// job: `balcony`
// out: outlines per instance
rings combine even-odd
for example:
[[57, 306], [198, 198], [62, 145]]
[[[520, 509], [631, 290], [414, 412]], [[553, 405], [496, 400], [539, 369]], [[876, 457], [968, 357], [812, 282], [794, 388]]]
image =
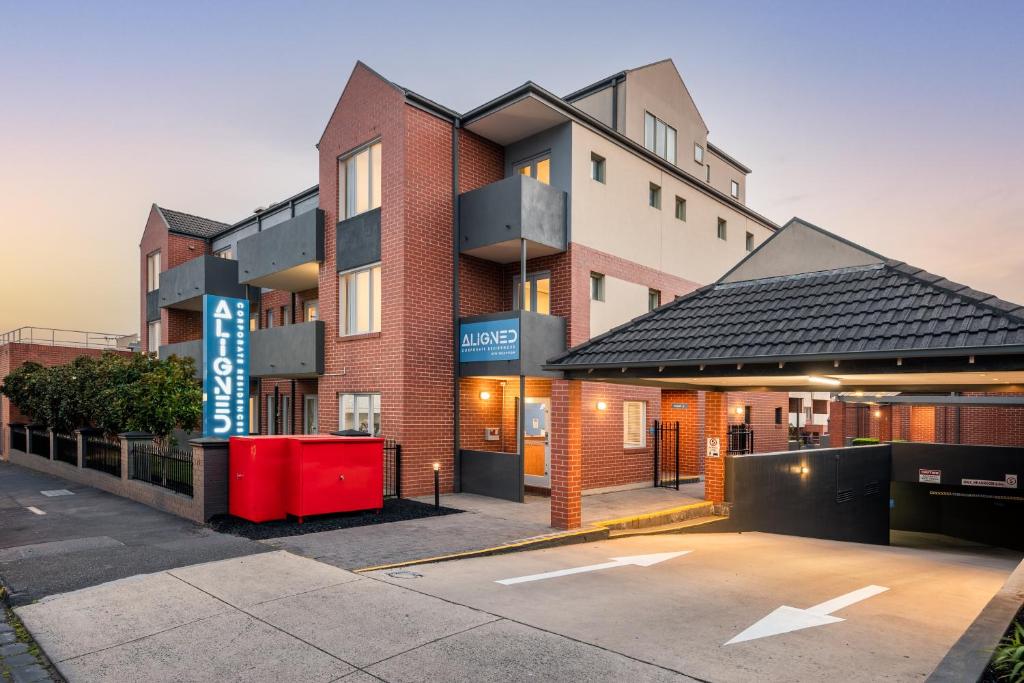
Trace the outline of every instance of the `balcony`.
[[284, 291], [297, 292], [317, 288], [319, 283], [319, 266], [324, 258], [324, 214], [322, 210], [316, 209], [301, 214], [279, 224], [239, 241], [237, 246], [239, 281], [243, 284]]
[[245, 287], [238, 281], [238, 265], [236, 261], [205, 255], [186, 262], [176, 267], [161, 273], [158, 299], [160, 308], [171, 308], [198, 311], [202, 310], [202, 296], [208, 294], [239, 298], [245, 298]]
[[338, 223], [336, 229], [336, 269], [340, 272], [375, 263], [381, 260], [381, 210], [377, 208], [363, 213]]
[[195, 378], [202, 378], [203, 358], [203, 341], [200, 339], [159, 346], [159, 358], [167, 358], [173, 355], [183, 358], [192, 358], [195, 364]]
[[527, 259], [563, 252], [567, 247], [566, 224], [567, 193], [529, 177], [518, 174], [459, 196], [460, 252], [499, 263], [511, 263], [520, 260], [520, 239], [527, 240]]
[[[566, 323], [563, 317], [524, 311], [512, 311], [469, 317], [460, 319], [460, 375], [465, 376], [554, 376], [558, 374], [542, 370], [542, 364], [566, 351]], [[515, 333], [514, 342], [511, 335], [514, 329]]]
[[324, 321], [316, 321], [257, 330], [251, 333], [250, 377], [301, 378], [314, 378], [324, 373]]

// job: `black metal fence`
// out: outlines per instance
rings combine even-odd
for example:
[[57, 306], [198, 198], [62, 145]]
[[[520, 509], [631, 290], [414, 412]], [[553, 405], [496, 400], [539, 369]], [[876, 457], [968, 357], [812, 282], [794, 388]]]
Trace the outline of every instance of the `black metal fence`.
[[191, 448], [160, 448], [153, 444], [133, 443], [129, 455], [129, 477], [189, 496], [193, 496], [193, 457]]
[[50, 441], [49, 432], [46, 428], [38, 427], [29, 427], [30, 437], [30, 451], [32, 454], [47, 458], [50, 458]]
[[754, 452], [754, 431], [746, 424], [729, 426], [727, 436], [727, 454], [748, 454]]
[[10, 427], [10, 448], [17, 451], [26, 452], [26, 436], [27, 430], [25, 425], [12, 424]]
[[664, 423], [655, 419], [652, 430], [654, 446], [654, 487], [661, 487], [679, 489], [680, 483], [680, 426], [678, 422], [670, 423]]
[[392, 439], [386, 439], [384, 447], [384, 498], [401, 498], [400, 482], [401, 474], [401, 445]]
[[121, 473], [121, 445], [119, 440], [100, 437], [89, 437], [85, 440], [83, 458], [83, 467], [93, 469], [119, 477]]
[[77, 437], [73, 434], [65, 434], [54, 432], [54, 459], [68, 464], [77, 466]]

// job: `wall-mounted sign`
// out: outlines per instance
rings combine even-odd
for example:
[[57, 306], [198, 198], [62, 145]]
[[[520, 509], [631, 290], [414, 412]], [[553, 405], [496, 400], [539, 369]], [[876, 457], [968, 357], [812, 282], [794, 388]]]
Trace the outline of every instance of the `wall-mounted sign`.
[[707, 457], [716, 458], [720, 457], [720, 437], [708, 437], [707, 440], [707, 450], [706, 448]]
[[460, 327], [460, 362], [477, 362], [518, 360], [520, 356], [520, 336], [519, 317], [496, 320], [462, 323]]
[[688, 404], [686, 403], [672, 403], [671, 405], [672, 409], [686, 409], [688, 408]]
[[1011, 488], [1016, 489], [1018, 486], [1018, 476], [1015, 474], [1006, 474], [1003, 481], [997, 480], [992, 480], [972, 479], [964, 478], [961, 482], [963, 486], [991, 487], [994, 488]]
[[919, 469], [919, 483], [940, 484], [941, 482], [941, 470], [931, 469]]
[[249, 428], [249, 301], [242, 299], [204, 294], [203, 301], [203, 436], [224, 438], [234, 435], [248, 435]]

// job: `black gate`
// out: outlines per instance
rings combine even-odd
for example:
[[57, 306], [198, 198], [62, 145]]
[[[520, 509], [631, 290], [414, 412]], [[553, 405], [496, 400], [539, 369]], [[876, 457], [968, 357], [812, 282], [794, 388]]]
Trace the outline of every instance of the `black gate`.
[[667, 424], [655, 419], [652, 430], [654, 444], [654, 487], [661, 487], [679, 489], [680, 481], [680, 427], [679, 422], [669, 423]]
[[393, 439], [386, 439], [384, 447], [384, 498], [401, 498], [401, 445]]
[[727, 450], [727, 454], [749, 454], [754, 452], [754, 432], [747, 423], [739, 425], [729, 425], [727, 435], [728, 439]]

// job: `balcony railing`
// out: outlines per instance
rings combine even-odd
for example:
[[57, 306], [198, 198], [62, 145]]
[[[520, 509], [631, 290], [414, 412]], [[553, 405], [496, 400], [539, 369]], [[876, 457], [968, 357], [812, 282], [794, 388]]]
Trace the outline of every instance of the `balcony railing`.
[[135, 336], [109, 333], [34, 327], [22, 327], [0, 334], [0, 346], [12, 343], [35, 344], [51, 346], [65, 346], [83, 348], [107, 349], [128, 348], [129, 341], [134, 340]]
[[318, 209], [301, 214], [239, 241], [238, 248], [239, 281], [244, 284], [285, 291], [298, 292], [318, 287], [319, 267], [324, 258], [324, 212]]
[[204, 255], [188, 261], [160, 274], [159, 305], [163, 308], [173, 308], [198, 311], [202, 309], [202, 297], [206, 294], [240, 298], [245, 298], [245, 287], [238, 281], [238, 262], [208, 255]]
[[527, 259], [565, 251], [567, 243], [566, 228], [566, 193], [532, 178], [518, 174], [459, 195], [459, 211], [460, 249], [462, 253], [501, 263], [510, 263], [519, 260], [521, 253], [520, 239], [527, 241]]
[[305, 323], [293, 324], [258, 330], [251, 334], [250, 377], [312, 378], [324, 373], [324, 322], [318, 321]]

